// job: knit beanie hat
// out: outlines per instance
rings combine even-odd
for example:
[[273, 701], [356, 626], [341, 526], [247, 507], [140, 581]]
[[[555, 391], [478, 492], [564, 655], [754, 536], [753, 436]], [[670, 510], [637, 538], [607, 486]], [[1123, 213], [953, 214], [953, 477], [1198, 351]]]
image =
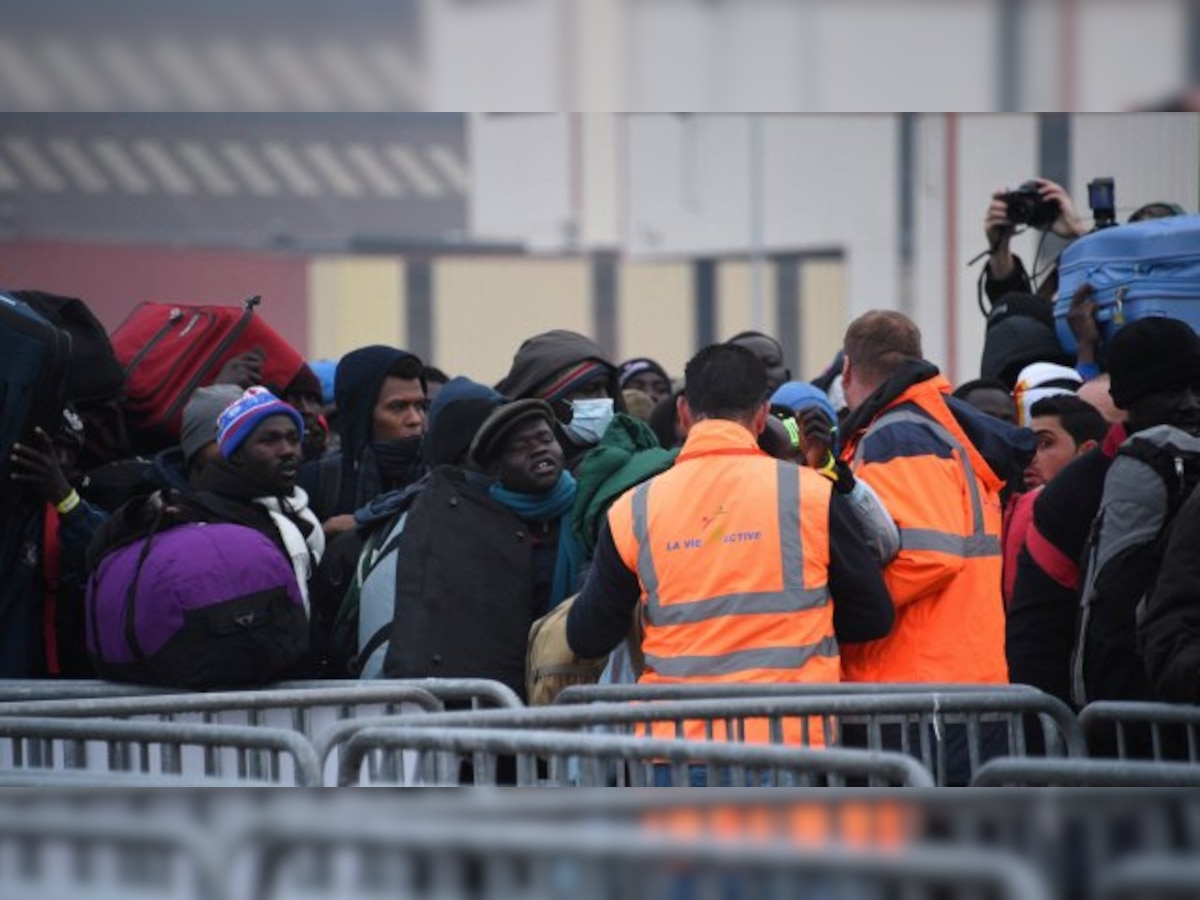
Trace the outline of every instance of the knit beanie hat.
[[637, 375], [649, 372], [659, 375], [669, 386], [671, 381], [663, 367], [651, 358], [634, 358], [624, 362], [619, 366], [618, 383], [623, 390], [630, 379]]
[[1030, 427], [1033, 405], [1042, 399], [1063, 394], [1074, 394], [1083, 383], [1083, 378], [1075, 369], [1049, 362], [1036, 362], [1024, 367], [1018, 375], [1012, 393], [1017, 409], [1017, 422], [1019, 426]]
[[230, 458], [261, 422], [271, 416], [285, 415], [292, 419], [298, 430], [302, 441], [304, 436], [304, 426], [302, 417], [296, 409], [281, 400], [264, 387], [255, 386], [248, 389], [234, 402], [224, 409], [218, 419], [218, 434], [217, 439], [221, 455], [226, 459]]
[[1188, 324], [1180, 320], [1156, 317], [1137, 320], [1122, 327], [1111, 340], [1107, 356], [1107, 366], [1111, 377], [1110, 394], [1116, 406], [1127, 409], [1130, 404], [1151, 393], [1182, 387], [1200, 385], [1200, 339]]
[[480, 426], [496, 408], [508, 401], [501, 394], [489, 387], [462, 376], [452, 379], [440, 390], [430, 406], [426, 431], [421, 446], [422, 459], [429, 466], [460, 464], [465, 459], [471, 444]]
[[218, 441], [218, 417], [231, 404], [239, 399], [244, 391], [236, 385], [228, 384], [217, 384], [196, 389], [183, 409], [180, 442], [187, 463], [207, 444]]

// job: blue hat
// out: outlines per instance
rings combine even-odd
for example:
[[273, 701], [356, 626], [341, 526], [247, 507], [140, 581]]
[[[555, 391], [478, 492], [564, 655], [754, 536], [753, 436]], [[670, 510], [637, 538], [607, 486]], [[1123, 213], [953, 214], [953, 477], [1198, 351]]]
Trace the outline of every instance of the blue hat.
[[827, 394], [819, 388], [809, 383], [794, 381], [790, 381], [781, 385], [772, 395], [770, 399], [770, 405], [787, 407], [795, 412], [799, 412], [815, 406], [819, 407], [829, 418], [832, 423], [836, 425], [838, 421], [836, 412]]
[[264, 387], [256, 386], [246, 390], [240, 398], [225, 408], [218, 418], [218, 433], [217, 440], [220, 453], [226, 459], [230, 458], [238, 448], [262, 421], [272, 416], [285, 415], [292, 419], [299, 432], [301, 441], [304, 436], [304, 424], [301, 415], [295, 408], [281, 400]]
[[329, 404], [334, 403], [334, 386], [337, 361], [333, 360], [323, 359], [308, 362], [309, 367], [317, 377], [321, 385], [322, 403]]

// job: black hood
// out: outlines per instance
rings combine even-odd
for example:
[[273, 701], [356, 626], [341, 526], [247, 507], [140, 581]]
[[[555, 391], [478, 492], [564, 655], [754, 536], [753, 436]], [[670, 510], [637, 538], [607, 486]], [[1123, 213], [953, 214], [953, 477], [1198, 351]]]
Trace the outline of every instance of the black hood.
[[[335, 376], [335, 400], [337, 408], [337, 426], [341, 439], [341, 451], [345, 460], [353, 462], [358, 460], [370, 437], [374, 406], [384, 379], [393, 366], [405, 359], [419, 360], [415, 355], [401, 349], [380, 345], [372, 345], [355, 350], [345, 355], [338, 364]], [[424, 388], [424, 377], [421, 382]]]

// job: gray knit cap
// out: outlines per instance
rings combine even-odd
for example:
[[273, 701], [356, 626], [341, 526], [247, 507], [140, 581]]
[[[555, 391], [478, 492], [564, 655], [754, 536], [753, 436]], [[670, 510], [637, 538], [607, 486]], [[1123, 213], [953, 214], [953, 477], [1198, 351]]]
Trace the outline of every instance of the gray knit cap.
[[196, 389], [183, 409], [180, 441], [186, 462], [190, 462], [191, 458], [205, 446], [216, 441], [218, 432], [218, 418], [222, 411], [242, 396], [243, 390], [238, 385], [228, 384], [218, 384]]

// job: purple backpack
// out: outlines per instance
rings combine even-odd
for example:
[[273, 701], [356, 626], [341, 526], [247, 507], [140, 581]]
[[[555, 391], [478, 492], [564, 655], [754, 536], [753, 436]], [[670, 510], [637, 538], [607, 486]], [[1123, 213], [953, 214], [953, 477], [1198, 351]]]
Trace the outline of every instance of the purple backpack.
[[116, 680], [194, 689], [257, 686], [285, 676], [308, 650], [308, 620], [292, 566], [281, 550], [259, 531], [232, 524], [188, 524], [154, 534], [107, 554], [90, 580], [86, 596], [88, 652], [100, 676]]

